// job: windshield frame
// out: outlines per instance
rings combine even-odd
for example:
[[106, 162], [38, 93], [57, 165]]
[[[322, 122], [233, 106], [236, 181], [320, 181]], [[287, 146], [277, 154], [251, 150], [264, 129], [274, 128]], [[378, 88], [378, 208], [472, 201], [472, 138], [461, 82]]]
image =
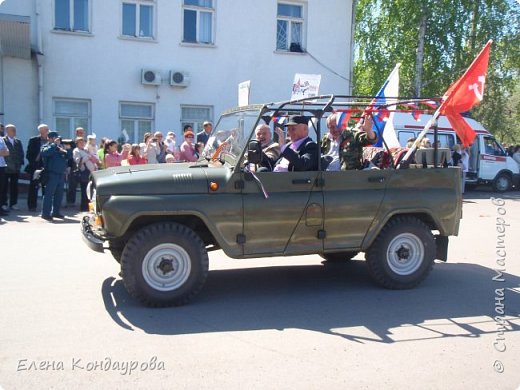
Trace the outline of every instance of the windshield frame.
[[[251, 105], [234, 108], [226, 111], [222, 113], [216, 125], [212, 130], [198, 162], [207, 162], [211, 165], [217, 161], [222, 165], [226, 165], [231, 168], [235, 168], [239, 166], [247, 150], [247, 146], [252, 137], [254, 137], [254, 131], [266, 109], [266, 105], [258, 104], [260, 105]], [[220, 146], [224, 143], [230, 144], [233, 137], [233, 131], [236, 130], [240, 131], [240, 126], [227, 129], [228, 120], [234, 117], [240, 120], [240, 116], [245, 116], [256, 119], [250, 128], [251, 122], [241, 129], [242, 133], [241, 140], [233, 145], [241, 150], [235, 154], [232, 153], [223, 146], [216, 160], [213, 161], [212, 158], [218, 150], [215, 146], [215, 142], [219, 142], [219, 137], [225, 130], [225, 140], [220, 139]]]

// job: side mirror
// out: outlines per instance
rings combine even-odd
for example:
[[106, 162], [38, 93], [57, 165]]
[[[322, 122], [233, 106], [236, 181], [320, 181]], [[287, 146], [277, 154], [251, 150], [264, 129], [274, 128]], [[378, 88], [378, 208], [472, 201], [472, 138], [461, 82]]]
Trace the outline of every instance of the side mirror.
[[262, 158], [262, 150], [260, 142], [257, 140], [251, 140], [248, 145], [247, 158], [248, 162], [252, 164], [258, 164], [261, 162]]

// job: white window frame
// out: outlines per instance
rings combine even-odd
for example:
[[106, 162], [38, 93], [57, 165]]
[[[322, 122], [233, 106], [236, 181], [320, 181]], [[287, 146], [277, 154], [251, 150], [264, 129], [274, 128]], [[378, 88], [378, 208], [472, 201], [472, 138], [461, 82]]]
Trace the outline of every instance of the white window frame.
[[[66, 98], [54, 97], [53, 100], [53, 110], [54, 128], [57, 129], [57, 123], [59, 118], [66, 118], [71, 120], [71, 122], [68, 130], [68, 134], [59, 134], [64, 138], [75, 138], [75, 130], [78, 126], [77, 121], [79, 119], [86, 119], [87, 125], [82, 125], [87, 133], [91, 133], [91, 100], [87, 99]], [[57, 112], [56, 108], [57, 102], [62, 102], [83, 103], [87, 105], [87, 116], [70, 114]]]
[[79, 30], [75, 28], [74, 23], [74, 2], [77, 0], [69, 0], [69, 24], [70, 28], [66, 29], [67, 28], [57, 27], [56, 25], [57, 21], [56, 20], [56, 0], [54, 0], [53, 9], [54, 13], [53, 14], [54, 21], [53, 25], [54, 31], [66, 32], [83, 33], [91, 33], [92, 8], [92, 0], [88, 0], [87, 13], [87, 30]]
[[[185, 44], [201, 45], [210, 46], [215, 46], [215, 13], [216, 7], [215, 2], [218, 0], [212, 0], [212, 7], [204, 7], [189, 5], [185, 5], [184, 0], [182, 0], [182, 43]], [[184, 27], [185, 23], [184, 12], [185, 10], [196, 11], [196, 41], [194, 42], [190, 41], [186, 41], [184, 35]], [[200, 26], [201, 12], [211, 13], [211, 42], [200, 42]]]
[[[279, 52], [291, 52], [300, 53], [297, 51], [291, 51], [290, 49], [292, 42], [291, 43], [292, 31], [292, 23], [301, 23], [301, 53], [306, 53], [306, 17], [307, 19], [306, 4], [304, 3], [293, 2], [287, 1], [278, 1], [276, 4], [277, 8], [276, 11], [276, 31], [275, 50]], [[288, 22], [287, 41], [287, 48], [278, 48], [278, 21], [280, 20]], [[296, 6], [301, 8], [301, 18], [285, 16], [278, 15], [278, 5], [283, 5]]]
[[[156, 0], [122, 0], [120, 4], [120, 18], [121, 24], [120, 33], [120, 37], [132, 39], [147, 40], [156, 40], [156, 36], [157, 12]], [[135, 35], [128, 35], [124, 34], [123, 29], [124, 21], [123, 4], [130, 4], [135, 5], [136, 9], [136, 18], [135, 22], [134, 31]], [[140, 7], [141, 5], [152, 6], [152, 21], [151, 36], [140, 36], [140, 13], [141, 12]]]
[[[123, 127], [123, 121], [133, 121], [134, 125], [132, 130], [132, 134], [127, 134], [130, 138], [129, 143], [139, 143], [143, 142], [143, 138], [139, 135], [139, 121], [150, 121], [150, 128], [148, 131], [152, 133], [155, 131], [155, 104], [147, 102], [123, 101], [119, 101], [119, 120], [120, 136], [122, 135]], [[127, 116], [123, 116], [122, 111], [123, 105], [143, 106], [147, 106], [151, 108], [151, 117]]]
[[[213, 123], [213, 116], [214, 108], [213, 106], [199, 105], [194, 105], [184, 104], [180, 106], [181, 110], [181, 117], [180, 121], [181, 125], [181, 133], [183, 130], [185, 125], [187, 124], [191, 125], [195, 133], [202, 131], [203, 127], [202, 125], [204, 121], [209, 121]], [[208, 117], [194, 118], [188, 118], [184, 117], [183, 109], [186, 108], [203, 109], [208, 109]]]

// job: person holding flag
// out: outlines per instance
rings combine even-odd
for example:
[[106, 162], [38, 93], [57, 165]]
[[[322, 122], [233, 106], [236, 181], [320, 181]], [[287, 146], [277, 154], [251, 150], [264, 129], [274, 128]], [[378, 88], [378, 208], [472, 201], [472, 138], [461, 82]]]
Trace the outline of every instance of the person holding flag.
[[373, 124], [371, 116], [367, 116], [365, 119], [361, 119], [354, 128], [341, 130], [338, 126], [338, 117], [341, 116], [337, 112], [330, 115], [327, 119], [327, 126], [330, 132], [324, 136], [321, 141], [321, 151], [322, 155], [331, 157], [331, 161], [326, 169], [330, 171], [333, 170], [353, 170], [362, 168], [362, 163], [363, 147], [375, 144], [378, 138], [373, 129]]

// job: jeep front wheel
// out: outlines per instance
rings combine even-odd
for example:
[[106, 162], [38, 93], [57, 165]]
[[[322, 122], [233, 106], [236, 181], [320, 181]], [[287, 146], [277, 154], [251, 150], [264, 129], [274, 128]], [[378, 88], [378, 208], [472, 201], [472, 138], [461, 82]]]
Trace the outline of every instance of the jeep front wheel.
[[203, 242], [197, 234], [186, 226], [175, 223], [160, 223], [147, 226], [141, 229], [127, 242], [121, 257], [121, 263], [123, 282], [129, 294], [147, 306], [160, 307], [185, 304], [200, 291], [208, 275], [208, 256]]
[[386, 288], [393, 289], [406, 289], [415, 287], [427, 277], [433, 266], [436, 251], [435, 240], [429, 228], [419, 219], [412, 217], [399, 217], [390, 221], [382, 230], [366, 254], [366, 258], [370, 274], [376, 282]]

